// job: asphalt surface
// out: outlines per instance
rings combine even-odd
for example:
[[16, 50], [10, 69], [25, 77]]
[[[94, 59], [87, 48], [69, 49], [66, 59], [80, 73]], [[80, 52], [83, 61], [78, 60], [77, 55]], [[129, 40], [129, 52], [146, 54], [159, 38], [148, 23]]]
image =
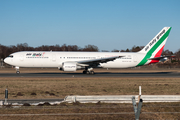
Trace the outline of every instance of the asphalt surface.
[[0, 73], [0, 77], [63, 77], [61, 78], [66, 77], [81, 77], [79, 78], [84, 77], [180, 77], [180, 73], [176, 72], [135, 72], [137, 73], [133, 72], [125, 73], [109, 72], [100, 72], [93, 74], [95, 75], [90, 75], [79, 73], [54, 73], [48, 72], [50, 73], [22, 73], [18, 74], [14, 73]]

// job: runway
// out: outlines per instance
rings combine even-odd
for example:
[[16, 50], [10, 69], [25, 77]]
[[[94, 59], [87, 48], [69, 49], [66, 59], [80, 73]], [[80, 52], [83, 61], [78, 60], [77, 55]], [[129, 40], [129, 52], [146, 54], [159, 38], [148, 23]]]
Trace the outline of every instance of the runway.
[[42, 73], [22, 73], [18, 74], [14, 73], [0, 73], [0, 77], [59, 77], [57, 78], [62, 77], [63, 78], [77, 77], [81, 78], [90, 77], [180, 77], [180, 73], [178, 72], [131, 72], [127, 73], [111, 72], [100, 72], [93, 74], [95, 75], [90, 75], [79, 73], [55, 73], [49, 72], [46, 72]]

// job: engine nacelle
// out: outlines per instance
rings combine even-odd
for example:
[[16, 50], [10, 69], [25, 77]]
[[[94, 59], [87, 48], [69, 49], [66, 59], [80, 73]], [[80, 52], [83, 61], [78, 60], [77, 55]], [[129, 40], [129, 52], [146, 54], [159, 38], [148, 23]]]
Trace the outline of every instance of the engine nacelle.
[[77, 66], [76, 63], [70, 62], [65, 62], [63, 63], [62, 64], [62, 70], [65, 71], [76, 71], [77, 70]]

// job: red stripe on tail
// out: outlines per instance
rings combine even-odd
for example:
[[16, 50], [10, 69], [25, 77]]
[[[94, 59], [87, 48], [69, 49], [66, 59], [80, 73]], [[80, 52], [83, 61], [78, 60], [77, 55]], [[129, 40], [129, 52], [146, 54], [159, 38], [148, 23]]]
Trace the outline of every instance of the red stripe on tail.
[[[160, 57], [164, 47], [164, 45], [157, 53], [154, 57], [155, 58], [156, 57]], [[152, 60], [149, 64], [155, 63], [159, 62], [159, 60]]]

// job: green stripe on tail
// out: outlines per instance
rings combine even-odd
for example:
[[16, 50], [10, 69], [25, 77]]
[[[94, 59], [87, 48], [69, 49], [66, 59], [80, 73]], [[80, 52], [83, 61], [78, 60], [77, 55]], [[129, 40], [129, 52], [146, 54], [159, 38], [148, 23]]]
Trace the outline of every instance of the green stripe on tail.
[[147, 59], [151, 57], [153, 52], [157, 49], [168, 36], [170, 32], [171, 28], [171, 26], [166, 33], [159, 39], [161, 40], [157, 40], [159, 41], [148, 51], [146, 55], [143, 59], [137, 66], [141, 66], [145, 64], [148, 60]]

